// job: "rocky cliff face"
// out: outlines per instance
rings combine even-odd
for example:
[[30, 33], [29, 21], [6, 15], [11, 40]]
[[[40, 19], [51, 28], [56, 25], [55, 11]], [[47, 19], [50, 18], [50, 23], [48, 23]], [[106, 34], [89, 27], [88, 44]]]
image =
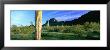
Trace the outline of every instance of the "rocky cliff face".
[[[79, 24], [84, 24], [86, 22], [100, 22], [100, 11], [91, 11], [81, 16], [80, 18], [71, 20], [72, 21], [57, 21], [55, 18], [51, 18], [49, 21], [49, 25], [51, 26], [55, 26], [60, 25], [58, 26], [65, 25], [71, 25], [69, 26]], [[42, 26], [46, 26], [48, 22], [47, 20], [47, 22]]]

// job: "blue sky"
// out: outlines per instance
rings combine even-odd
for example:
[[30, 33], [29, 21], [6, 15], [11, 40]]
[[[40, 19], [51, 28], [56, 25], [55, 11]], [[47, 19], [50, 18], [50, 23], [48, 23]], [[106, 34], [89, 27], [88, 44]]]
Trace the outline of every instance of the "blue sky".
[[80, 17], [90, 11], [88, 10], [43, 10], [43, 17], [42, 22], [43, 24], [48, 20], [52, 18], [54, 18], [58, 20], [59, 21], [69, 21]]
[[31, 23], [29, 22], [33, 22], [34, 25], [35, 23], [35, 11], [33, 10], [11, 10], [11, 25], [15, 25], [20, 26], [21, 25], [25, 26], [26, 25], [30, 25]]
[[[81, 15], [83, 15], [87, 13], [88, 12], [90, 11], [88, 10], [43, 10], [42, 13], [43, 11], [42, 16], [42, 24], [43, 24], [48, 20], [52, 18], [54, 18], [58, 20], [59, 21], [68, 21], [81, 17]], [[34, 22], [32, 23], [35, 24], [35, 10], [11, 10], [11, 25], [15, 25], [20, 26], [21, 25], [25, 26], [26, 25], [30, 25], [30, 22]]]

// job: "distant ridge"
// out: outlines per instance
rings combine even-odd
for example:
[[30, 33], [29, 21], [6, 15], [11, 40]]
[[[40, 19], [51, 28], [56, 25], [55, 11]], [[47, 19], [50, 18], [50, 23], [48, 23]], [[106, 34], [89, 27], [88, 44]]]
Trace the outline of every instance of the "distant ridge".
[[[51, 26], [55, 26], [60, 25], [58, 26], [65, 25], [71, 25], [69, 26], [79, 24], [84, 24], [86, 22], [100, 22], [100, 11], [94, 10], [96, 11], [91, 11], [83, 15], [77, 19], [73, 19], [73, 21], [71, 18], [71, 21], [59, 21], [54, 18], [51, 18], [49, 21], [49, 25]], [[46, 23], [42, 26], [46, 26], [48, 22], [47, 20]]]

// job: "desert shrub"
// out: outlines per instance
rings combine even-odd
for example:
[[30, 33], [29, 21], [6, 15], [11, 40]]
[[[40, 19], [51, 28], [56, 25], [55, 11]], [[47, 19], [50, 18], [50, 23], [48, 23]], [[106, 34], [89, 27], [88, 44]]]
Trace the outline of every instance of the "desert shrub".
[[35, 39], [35, 30], [34, 26], [21, 26], [17, 27], [16, 25], [12, 25], [11, 30], [11, 35], [10, 35], [12, 40], [30, 40]]
[[86, 31], [87, 35], [87, 37], [85, 38], [90, 39], [100, 39], [100, 24], [99, 23], [91, 22], [88, 24], [89, 23], [85, 23], [84, 27]]
[[69, 26], [67, 26], [69, 27], [65, 26], [62, 32], [68, 33], [69, 31], [70, 33], [70, 29], [71, 30]]
[[[100, 24], [99, 23], [91, 22], [87, 22], [85, 23], [83, 24], [85, 25], [78, 25], [80, 24], [69, 26], [43, 26], [42, 29], [42, 35], [41, 36], [43, 40], [74, 40], [72, 39], [76, 40], [89, 39], [91, 40], [96, 39], [100, 39]], [[11, 28], [11, 39], [14, 40], [34, 40], [35, 38], [35, 29], [36, 31], [35, 27], [31, 26], [22, 26], [18, 27], [15, 25], [14, 24]]]
[[[84, 23], [84, 25], [79, 25], [78, 23], [77, 25], [72, 25], [72, 26], [49, 26], [49, 27], [45, 27], [45, 28], [47, 31], [46, 32], [57, 32], [56, 34], [52, 34], [52, 33], [46, 33], [45, 36], [42, 35], [42, 37], [44, 37], [43, 39], [45, 39], [45, 38], [47, 36], [47, 37], [50, 37], [51, 39], [90, 39], [91, 40], [91, 39], [100, 39], [100, 24], [99, 23], [95, 23], [95, 22], [86, 22], [86, 23]], [[64, 33], [60, 35], [57, 35], [57, 33]], [[69, 35], [71, 33], [72, 35]], [[46, 39], [49, 39], [49, 38], [46, 38]], [[53, 37], [53, 38], [52, 38]]]

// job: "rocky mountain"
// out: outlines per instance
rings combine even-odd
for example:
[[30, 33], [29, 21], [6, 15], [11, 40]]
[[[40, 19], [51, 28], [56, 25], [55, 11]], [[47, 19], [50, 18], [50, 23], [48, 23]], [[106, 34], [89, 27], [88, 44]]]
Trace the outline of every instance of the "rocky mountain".
[[70, 21], [58, 21], [54, 18], [52, 18], [48, 21], [46, 21], [46, 23], [42, 26], [46, 26], [48, 23], [49, 21], [49, 26], [55, 26], [60, 25], [58, 26], [65, 25], [70, 25], [83, 24], [86, 22], [99, 22], [100, 24], [100, 11], [91, 11], [83, 15], [77, 19], [74, 19]]

